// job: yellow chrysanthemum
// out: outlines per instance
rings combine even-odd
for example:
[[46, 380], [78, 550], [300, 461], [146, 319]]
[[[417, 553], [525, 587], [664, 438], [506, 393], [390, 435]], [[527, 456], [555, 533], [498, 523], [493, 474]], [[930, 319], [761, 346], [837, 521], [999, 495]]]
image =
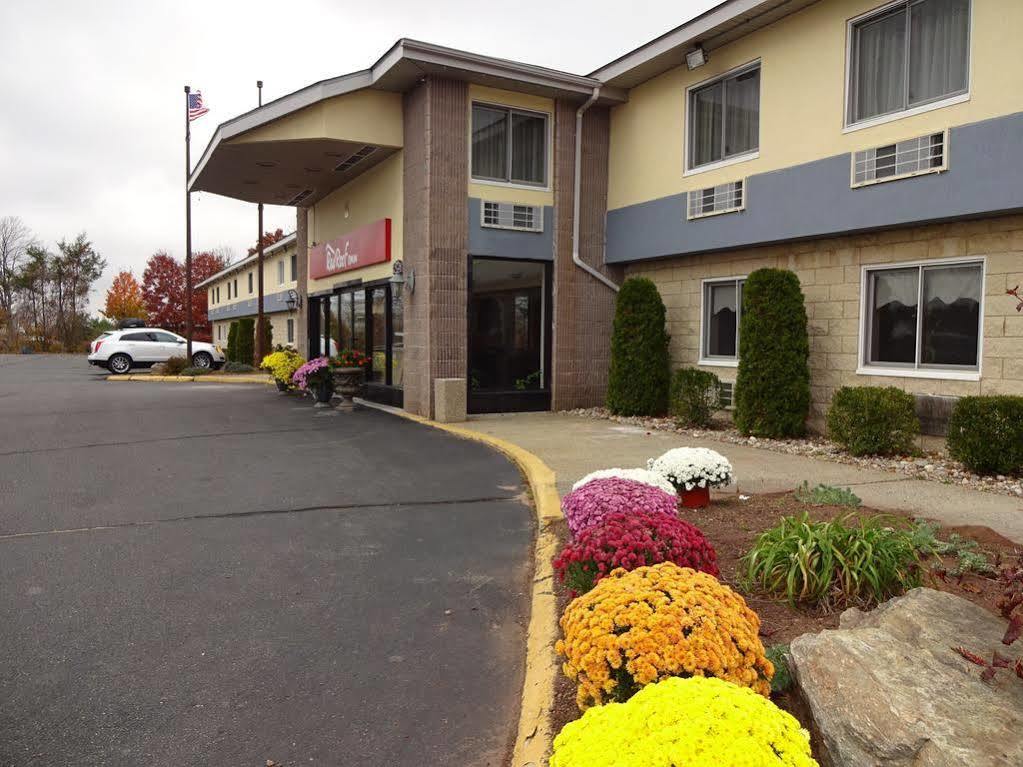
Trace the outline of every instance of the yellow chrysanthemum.
[[811, 753], [809, 735], [792, 716], [750, 689], [717, 679], [695, 677], [687, 679], [672, 678], [647, 686], [625, 703], [613, 703], [588, 709], [580, 719], [566, 724], [555, 740], [549, 767], [668, 767], [675, 765], [700, 767], [818, 767]]
[[564, 672], [577, 682], [577, 703], [581, 709], [610, 700], [626, 700], [640, 687], [669, 677], [714, 676], [767, 695], [774, 669], [759, 638], [759, 619], [738, 594], [708, 574], [666, 562], [629, 571], [617, 568], [588, 592], [569, 603], [560, 621], [563, 637], [555, 648], [565, 659]]

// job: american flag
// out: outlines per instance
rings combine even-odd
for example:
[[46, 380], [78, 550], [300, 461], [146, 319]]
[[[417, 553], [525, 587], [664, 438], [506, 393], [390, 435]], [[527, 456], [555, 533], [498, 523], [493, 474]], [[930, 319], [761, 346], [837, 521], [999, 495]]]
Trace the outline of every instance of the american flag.
[[194, 120], [210, 111], [203, 106], [202, 96], [200, 91], [188, 94], [188, 117], [189, 121]]

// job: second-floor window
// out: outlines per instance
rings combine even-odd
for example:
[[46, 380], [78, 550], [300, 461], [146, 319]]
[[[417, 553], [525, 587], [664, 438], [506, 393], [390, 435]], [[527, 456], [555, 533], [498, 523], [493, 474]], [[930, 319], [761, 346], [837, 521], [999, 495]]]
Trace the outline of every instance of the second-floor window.
[[472, 104], [472, 137], [471, 170], [473, 179], [539, 186], [547, 186], [547, 118], [545, 114], [522, 110], [482, 104]]
[[714, 81], [691, 89], [688, 98], [688, 143], [689, 147], [688, 168], [692, 169], [753, 153], [759, 149], [760, 67], [758, 63], [728, 74]]
[[293, 253], [290, 257], [290, 281], [297, 281], [297, 255]]
[[851, 124], [920, 107], [966, 93], [968, 89], [969, 57], [970, 0], [914, 0], [887, 6], [867, 17], [850, 23], [850, 64], [849, 101], [847, 122]]
[[277, 262], [277, 273], [278, 285], [283, 285], [285, 282], [285, 263], [283, 259], [282, 259]]
[[248, 276], [248, 290], [249, 294], [253, 293], [253, 273], [249, 271]]

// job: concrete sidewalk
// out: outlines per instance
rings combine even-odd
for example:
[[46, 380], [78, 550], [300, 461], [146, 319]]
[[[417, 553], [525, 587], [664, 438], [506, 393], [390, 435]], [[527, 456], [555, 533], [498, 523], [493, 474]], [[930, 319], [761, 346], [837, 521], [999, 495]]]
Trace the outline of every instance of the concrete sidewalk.
[[556, 472], [558, 489], [562, 495], [570, 491], [573, 483], [592, 470], [614, 467], [646, 467], [646, 461], [675, 446], [709, 447], [727, 456], [735, 468], [737, 483], [723, 492], [751, 494], [792, 490], [804, 481], [852, 488], [865, 505], [884, 510], [898, 510], [951, 525], [984, 525], [1023, 545], [1023, 502], [1015, 498], [833, 462], [710, 440], [688, 439], [682, 436], [563, 413], [527, 413], [472, 416], [466, 427], [513, 442], [537, 455]]

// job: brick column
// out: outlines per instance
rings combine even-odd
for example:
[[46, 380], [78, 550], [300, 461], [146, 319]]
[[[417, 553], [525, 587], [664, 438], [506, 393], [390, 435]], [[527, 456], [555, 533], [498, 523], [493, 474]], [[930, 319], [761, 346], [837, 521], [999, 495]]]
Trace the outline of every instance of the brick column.
[[465, 377], [467, 362], [467, 258], [468, 224], [465, 205], [468, 194], [468, 85], [463, 82], [428, 78], [404, 96], [404, 236], [403, 249], [406, 272], [415, 272], [415, 290], [405, 295], [405, 410], [432, 418], [433, 379], [440, 377]]
[[[555, 208], [554, 215], [554, 304], [552, 410], [603, 405], [606, 395], [615, 292], [572, 262], [575, 131], [576, 104], [558, 100], [555, 111], [554, 179]], [[624, 279], [622, 267], [608, 267], [603, 263], [607, 201], [609, 135], [609, 112], [608, 108], [593, 106], [584, 114], [583, 127], [580, 232], [580, 258], [619, 284]]]
[[308, 209], [303, 207], [296, 207], [296, 243], [295, 241], [297, 267], [296, 272], [297, 283], [296, 290], [301, 299], [301, 305], [292, 316], [296, 322], [295, 335], [295, 347], [304, 357], [308, 350], [308, 305], [307, 286], [308, 264]]

